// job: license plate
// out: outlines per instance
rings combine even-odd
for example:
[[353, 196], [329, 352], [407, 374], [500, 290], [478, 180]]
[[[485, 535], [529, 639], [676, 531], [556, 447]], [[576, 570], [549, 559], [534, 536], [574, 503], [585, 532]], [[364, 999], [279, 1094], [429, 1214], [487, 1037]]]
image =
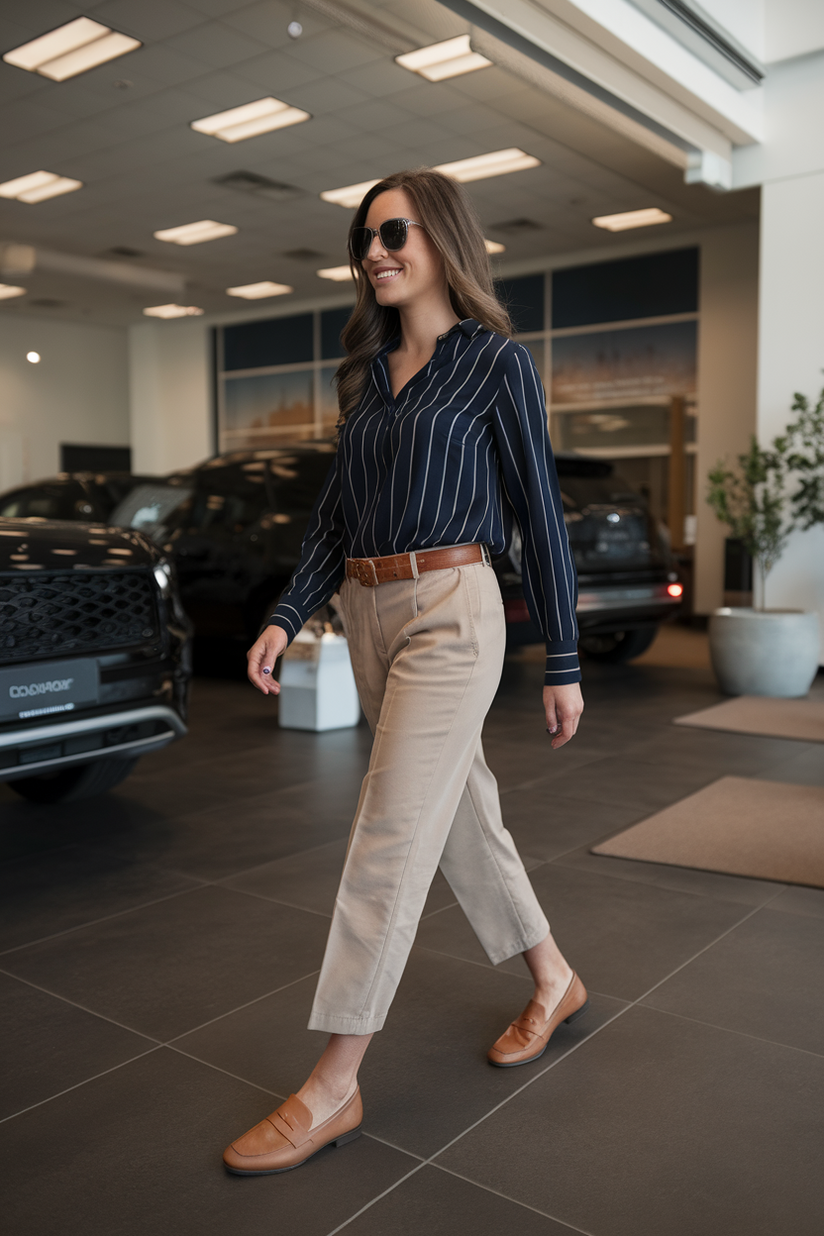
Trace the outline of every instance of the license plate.
[[81, 659], [30, 665], [0, 670], [0, 720], [58, 717], [63, 714], [97, 703], [99, 695], [99, 680], [97, 662], [93, 659]]

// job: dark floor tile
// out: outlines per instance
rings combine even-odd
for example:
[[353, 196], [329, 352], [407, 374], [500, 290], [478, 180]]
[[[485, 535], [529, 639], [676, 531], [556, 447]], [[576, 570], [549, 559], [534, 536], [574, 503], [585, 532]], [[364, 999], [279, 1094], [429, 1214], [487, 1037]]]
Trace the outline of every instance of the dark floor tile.
[[820, 1169], [820, 1113], [824, 1095], [824, 1059], [640, 1008], [626, 1012], [445, 1152], [441, 1159], [445, 1166], [595, 1236], [638, 1236], [645, 1233], [673, 1236], [820, 1236], [824, 1201], [824, 1176]]
[[824, 889], [810, 888], [804, 888], [797, 886], [790, 886], [770, 902], [770, 908], [774, 910], [796, 914], [810, 915], [815, 917], [824, 918]]
[[44, 854], [65, 847], [67, 843], [96, 843], [117, 834], [118, 830], [150, 827], [163, 819], [162, 815], [139, 803], [120, 798], [116, 792], [73, 803], [41, 805], [25, 801], [4, 784], [0, 784], [0, 862]]
[[204, 880], [221, 880], [255, 867], [347, 836], [351, 821], [346, 813], [314, 810], [310, 793], [279, 792], [270, 789], [249, 797], [236, 797], [175, 818], [157, 815], [147, 824], [111, 830], [105, 841], [106, 848], [132, 859], [150, 862]]
[[281, 859], [259, 865], [223, 881], [225, 886], [331, 917], [347, 847], [347, 837], [327, 844], [304, 850]]
[[0, 1064], [0, 1121], [27, 1108], [154, 1048], [154, 1042], [85, 1011], [0, 972], [0, 1038], [3, 1048]]
[[425, 1166], [356, 1218], [344, 1229], [347, 1236], [458, 1236], [465, 1233], [475, 1236], [501, 1236], [505, 1233], [516, 1233], [520, 1236], [570, 1236], [570, 1229], [536, 1212], [433, 1166]]
[[[818, 786], [824, 785], [824, 743], [810, 744], [804, 743], [802, 750], [770, 765], [760, 773], [763, 778], [771, 780]], [[798, 747], [798, 743], [786, 743], [788, 747]]]
[[501, 800], [504, 822], [513, 835], [519, 850], [549, 862], [574, 849], [636, 822], [645, 813], [638, 806], [615, 803], [595, 802], [557, 795], [550, 779], [543, 779], [503, 794]]
[[[530, 1073], [526, 1068], [496, 1069], [486, 1061], [486, 1050], [522, 1010], [531, 994], [531, 984], [512, 975], [414, 949], [383, 1031], [373, 1039], [360, 1072], [366, 1131], [423, 1158], [431, 1155], [525, 1083]], [[174, 1046], [283, 1097], [299, 1087], [314, 1065], [326, 1039], [305, 1029], [316, 983], [314, 977], [178, 1039]], [[529, 1069], [534, 1073], [550, 1066], [622, 1010], [623, 1002], [595, 996], [587, 1015], [571, 1027], [563, 1026], [555, 1033], [543, 1058]]]
[[658, 887], [703, 896], [710, 896], [744, 905], [757, 906], [767, 903], [786, 886], [770, 881], [732, 876], [689, 868], [639, 861], [592, 853], [590, 846], [584, 846], [559, 856], [553, 863], [557, 865], [595, 874], [648, 884], [654, 884]]
[[169, 1038], [318, 969], [328, 931], [327, 919], [224, 888], [208, 886], [5, 955], [2, 968], [138, 1031], [162, 1039]]
[[[660, 889], [654, 886], [613, 879], [548, 864], [531, 873], [532, 884], [549, 919], [555, 939], [588, 988], [624, 1000], [635, 1000], [744, 917], [746, 909], [737, 904]], [[416, 943], [434, 951], [489, 964], [464, 916], [458, 909], [448, 909], [421, 924]], [[521, 956], [502, 963], [502, 968], [519, 975], [526, 972]]]
[[628, 746], [626, 753], [631, 757], [650, 763], [661, 761], [693, 768], [717, 768], [727, 775], [752, 776], [765, 775], [764, 768], [773, 762], [790, 758], [796, 753], [796, 743], [785, 739], [688, 727], [674, 724], [657, 729], [656, 733]]
[[196, 886], [197, 882], [181, 874], [126, 859], [98, 847], [72, 845], [65, 848], [3, 864], [0, 868], [0, 952]]
[[675, 759], [670, 763], [649, 763], [643, 760], [616, 755], [590, 763], [580, 770], [572, 770], [557, 777], [553, 787], [560, 797], [574, 797], [582, 800], [637, 807], [650, 811], [663, 808], [717, 779], [718, 769], [681, 766]]
[[325, 1236], [417, 1165], [415, 1160], [366, 1136], [340, 1149], [328, 1148], [299, 1170], [281, 1175], [247, 1179], [225, 1173], [220, 1160], [223, 1146], [256, 1121], [264, 1095], [245, 1084], [165, 1048], [153, 1053], [0, 1126], [0, 1146], [6, 1182], [3, 1203], [5, 1229], [17, 1236], [39, 1236], [52, 1231], [68, 1236], [110, 1233], [120, 1236], [224, 1236], [235, 1233], [292, 1233], [302, 1236]]
[[560, 773], [568, 773], [604, 756], [604, 751], [600, 748], [596, 751], [587, 749], [575, 739], [557, 751], [552, 750], [549, 737], [543, 728], [535, 726], [536, 733], [530, 733], [521, 738], [515, 736], [509, 728], [507, 738], [485, 738], [485, 756], [502, 792], [545, 778], [555, 779]]
[[643, 1004], [706, 1023], [824, 1055], [824, 923], [813, 917], [774, 912], [767, 907], [747, 920], [646, 997]]

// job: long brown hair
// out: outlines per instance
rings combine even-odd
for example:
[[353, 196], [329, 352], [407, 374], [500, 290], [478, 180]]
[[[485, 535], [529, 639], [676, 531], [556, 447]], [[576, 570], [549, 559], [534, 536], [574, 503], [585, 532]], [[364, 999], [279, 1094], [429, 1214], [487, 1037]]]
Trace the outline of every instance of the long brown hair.
[[[508, 314], [495, 295], [481, 224], [471, 199], [461, 185], [440, 172], [427, 168], [397, 172], [383, 179], [367, 192], [355, 213], [350, 230], [363, 226], [371, 204], [381, 194], [390, 190], [403, 190], [413, 203], [417, 217], [442, 257], [452, 306], [460, 320], [473, 318], [490, 330], [509, 338], [513, 330]], [[359, 404], [373, 359], [384, 345], [399, 333], [399, 314], [397, 308], [378, 305], [371, 282], [365, 277], [360, 263], [349, 258], [357, 288], [356, 304], [340, 339], [348, 355], [337, 370], [336, 378], [341, 426]]]

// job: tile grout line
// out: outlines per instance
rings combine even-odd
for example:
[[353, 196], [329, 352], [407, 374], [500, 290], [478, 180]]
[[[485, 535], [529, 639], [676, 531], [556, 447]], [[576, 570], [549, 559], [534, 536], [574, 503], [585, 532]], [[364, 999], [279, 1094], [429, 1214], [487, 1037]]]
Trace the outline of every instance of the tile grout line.
[[431, 1162], [427, 1164], [435, 1169], [462, 1180], [481, 1189], [541, 1216], [546, 1217], [572, 1231], [579, 1233], [583, 1236], [594, 1236], [594, 1234], [586, 1230], [530, 1205], [479, 1182], [464, 1176], [454, 1170]]
[[30, 987], [99, 1019], [137, 1036], [148, 1040], [158, 1046], [165, 1045], [163, 1040], [120, 1022], [114, 1018], [90, 1008], [78, 1002], [42, 986], [20, 975], [15, 974], [0, 967], [0, 973], [11, 979], [22, 983]]
[[273, 995], [286, 990], [312, 976], [319, 974], [319, 970], [307, 972], [279, 987], [263, 993], [259, 996], [212, 1018], [163, 1042], [164, 1046], [170, 1046], [189, 1035], [197, 1032], [221, 1020], [253, 1005]]
[[80, 1088], [92, 1082], [117, 1071], [125, 1066], [154, 1053], [161, 1049], [163, 1045], [158, 1043], [144, 1051], [90, 1077], [83, 1079], [79, 1082], [26, 1107], [4, 1117], [0, 1118], [0, 1124], [16, 1118], [39, 1107], [47, 1104], [62, 1096]]
[[181, 896], [188, 895], [210, 885], [208, 881], [196, 880], [196, 888], [185, 888], [155, 899], [137, 904], [101, 917], [84, 922], [10, 948], [0, 951], [0, 959], [21, 950], [41, 944], [123, 916], [127, 914], [169, 901]]
[[652, 1005], [642, 1005], [645, 1010], [685, 1021], [691, 1024], [703, 1026], [723, 1033], [732, 1034], [757, 1042], [806, 1055], [816, 1059], [824, 1059], [824, 1052], [816, 1052], [809, 1049], [771, 1039], [726, 1026], [722, 1026], [667, 1009], [662, 1009]]

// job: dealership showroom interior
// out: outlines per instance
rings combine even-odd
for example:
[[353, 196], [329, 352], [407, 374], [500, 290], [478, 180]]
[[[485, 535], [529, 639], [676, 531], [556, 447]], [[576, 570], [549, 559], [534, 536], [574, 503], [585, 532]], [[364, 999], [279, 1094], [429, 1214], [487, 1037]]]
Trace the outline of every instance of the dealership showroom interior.
[[3, 0], [0, 16], [0, 952], [2, 1224], [9, 1236], [280, 1236], [822, 1236], [824, 1212], [824, 10], [821, 0]]

